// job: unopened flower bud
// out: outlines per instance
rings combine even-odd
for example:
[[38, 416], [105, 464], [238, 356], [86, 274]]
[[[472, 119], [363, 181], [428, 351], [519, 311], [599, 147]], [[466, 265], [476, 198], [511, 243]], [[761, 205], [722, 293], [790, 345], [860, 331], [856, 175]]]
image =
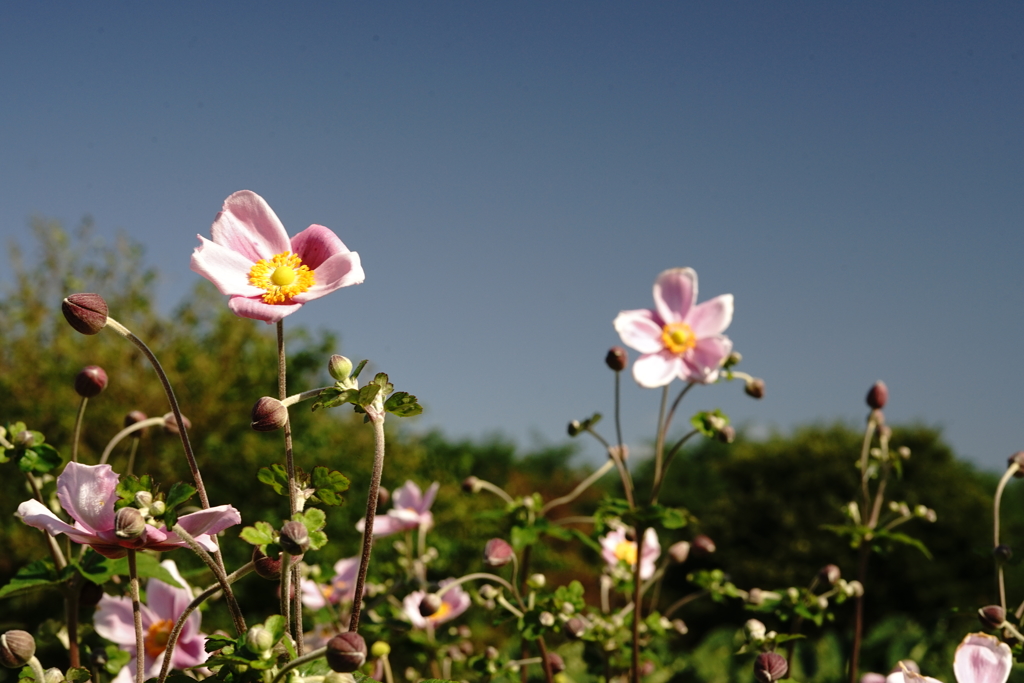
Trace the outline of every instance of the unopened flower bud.
[[149, 507], [149, 511], [152, 516], [156, 517], [160, 517], [165, 513], [166, 509], [166, 505], [165, 501], [161, 500], [154, 500]]
[[344, 673], [331, 670], [326, 673], [323, 678], [323, 683], [355, 683], [355, 677], [350, 673]]
[[34, 639], [28, 632], [21, 630], [10, 630], [0, 635], [0, 664], [8, 668], [19, 668], [28, 664], [35, 654], [36, 647]]
[[52, 667], [44, 670], [44, 683], [63, 683], [66, 679], [64, 674], [58, 667]]
[[267, 629], [262, 626], [254, 626], [247, 631], [246, 638], [246, 647], [254, 654], [260, 655], [271, 650], [275, 644], [273, 634]]
[[726, 425], [717, 431], [716, 432], [716, 437], [720, 442], [728, 444], [734, 442], [736, 434], [734, 427], [730, 425]]
[[692, 549], [699, 554], [703, 555], [708, 554], [713, 554], [716, 550], [716, 546], [713, 540], [705, 534], [699, 534], [692, 540]]
[[934, 509], [928, 508], [925, 513], [923, 517], [927, 522], [933, 523], [937, 521], [937, 514]]
[[911, 456], [911, 449], [906, 446], [901, 446], [896, 450], [899, 457], [905, 460], [909, 459]]
[[[178, 424], [173, 412], [169, 412], [164, 415], [164, 427], [170, 434], [179, 434]], [[182, 421], [186, 430], [192, 429], [192, 425], [189, 419], [182, 414]]]
[[486, 544], [484, 550], [484, 564], [490, 567], [500, 567], [506, 565], [514, 559], [515, 553], [511, 545], [501, 538], [492, 538]]
[[378, 514], [382, 508], [387, 505], [390, 500], [391, 495], [388, 489], [382, 486], [381, 485], [378, 489], [377, 505], [376, 507]]
[[985, 628], [993, 630], [1001, 628], [1005, 622], [1006, 618], [1005, 611], [1000, 605], [989, 605], [978, 610], [979, 619]]
[[827, 610], [829, 603], [828, 598], [824, 596], [817, 596], [817, 604], [818, 608], [822, 610]]
[[674, 619], [671, 621], [671, 625], [674, 630], [681, 635], [684, 635], [688, 633], [688, 627], [685, 622], [681, 619]]
[[547, 611], [544, 611], [539, 614], [538, 619], [542, 626], [549, 627], [553, 626], [555, 622], [555, 618], [553, 614]]
[[115, 518], [115, 534], [118, 538], [128, 540], [140, 537], [146, 530], [146, 523], [144, 518], [139, 510], [133, 507], [124, 507], [117, 511]]
[[733, 350], [726, 358], [723, 364], [724, 367], [729, 368], [733, 367], [739, 364], [742, 360], [742, 354]]
[[786, 596], [789, 601], [793, 603], [798, 603], [800, 596], [800, 591], [795, 587], [789, 587], [786, 591]]
[[577, 420], [572, 420], [567, 427], [567, 432], [570, 437], [575, 437], [582, 431], [582, 427], [581, 423]]
[[279, 534], [278, 542], [284, 551], [291, 555], [301, 555], [308, 549], [310, 543], [308, 530], [302, 522], [291, 520], [283, 524]]
[[788, 672], [788, 666], [785, 657], [773, 652], [767, 652], [761, 654], [756, 658], [754, 666], [754, 677], [760, 683], [771, 683], [785, 678]]
[[134, 502], [137, 506], [147, 508], [151, 506], [154, 501], [153, 494], [149, 491], [142, 490], [135, 493], [133, 498]]
[[752, 378], [754, 379], [747, 380], [745, 386], [745, 393], [752, 398], [759, 399], [763, 398], [765, 390], [765, 383], [763, 379], [757, 378]]
[[1008, 458], [1008, 465], [1018, 464], [1018, 470], [1012, 475], [1016, 478], [1020, 478], [1024, 477], [1024, 451], [1019, 451]]
[[471, 475], [464, 479], [461, 486], [464, 492], [469, 493], [476, 493], [480, 491], [479, 480], [477, 477]]
[[543, 588], [546, 584], [546, 578], [544, 574], [539, 573], [535, 573], [528, 578], [527, 583], [529, 587], [535, 589], [539, 589]]
[[839, 567], [834, 564], [829, 564], [820, 569], [818, 576], [820, 580], [833, 587], [838, 582], [841, 577], [841, 572]]
[[492, 646], [488, 646], [485, 650], [484, 655], [486, 659], [491, 660], [495, 660], [499, 658], [500, 654], [497, 648]]
[[1011, 547], [1005, 544], [1000, 544], [994, 548], [993, 553], [994, 556], [998, 562], [1003, 563], [1009, 561], [1012, 557], [1012, 551]]
[[580, 638], [586, 633], [586, 624], [580, 617], [573, 617], [566, 621], [563, 627], [568, 638], [575, 640]]
[[257, 401], [251, 410], [251, 428], [256, 431], [265, 432], [274, 431], [282, 428], [288, 423], [288, 411], [281, 401], [265, 395]]
[[864, 595], [864, 588], [862, 584], [858, 580], [848, 581], [847, 588], [847, 592], [850, 597], [860, 597]]
[[76, 376], [74, 382], [74, 389], [82, 398], [91, 398], [100, 394], [106, 387], [108, 383], [108, 378], [106, 372], [100, 367], [93, 364], [82, 369]]
[[691, 547], [691, 543], [684, 541], [680, 541], [671, 545], [668, 550], [668, 555], [672, 561], [678, 564], [684, 563], [688, 558]]
[[606, 365], [612, 370], [616, 372], [620, 372], [625, 369], [628, 363], [628, 355], [625, 349], [619, 346], [612, 346], [609, 350], [606, 356], [605, 361]]
[[335, 354], [329, 359], [328, 368], [331, 377], [337, 381], [342, 381], [350, 377], [353, 367], [353, 363], [347, 358], [343, 356]]
[[872, 385], [866, 397], [866, 401], [870, 408], [877, 410], [884, 408], [888, 399], [888, 390], [886, 385], [883, 381], [879, 380]]
[[62, 301], [62, 313], [69, 324], [78, 332], [87, 335], [97, 334], [106, 324], [109, 310], [105, 301], [100, 295], [92, 293], [81, 293], [71, 295]]
[[375, 642], [370, 651], [373, 656], [378, 658], [386, 656], [390, 654], [391, 650], [389, 643], [385, 641], [381, 640]]
[[36, 435], [30, 430], [23, 430], [14, 435], [13, 436], [13, 445], [17, 448], [30, 448], [36, 444]]
[[326, 645], [326, 657], [328, 664], [333, 671], [344, 673], [350, 673], [355, 671], [365, 663], [367, 655], [367, 649], [365, 641], [362, 636], [354, 632], [347, 632], [334, 636]]
[[744, 625], [744, 630], [748, 640], [756, 643], [764, 640], [767, 630], [765, 625], [760, 621], [756, 619], [748, 619]]
[[547, 652], [547, 663], [551, 670], [552, 674], [558, 674], [565, 670], [565, 664], [563, 658], [555, 652]]
[[645, 677], [651, 675], [656, 670], [656, 666], [654, 662], [650, 660], [646, 660], [641, 663], [639, 671], [641, 677]]
[[[142, 421], [147, 420], [147, 415], [141, 411], [137, 410], [133, 410], [126, 415], [123, 422], [124, 427], [128, 427]], [[136, 434], [140, 434], [140, 432], [136, 432]]]
[[280, 558], [275, 559], [268, 556], [260, 551], [259, 547], [255, 547], [253, 553], [252, 560], [254, 564], [255, 572], [262, 578], [275, 581], [280, 579], [281, 571], [281, 562]]
[[423, 597], [419, 605], [419, 611], [422, 617], [428, 617], [436, 613], [442, 607], [442, 600], [436, 593], [429, 593]]
[[566, 615], [571, 615], [575, 613], [576, 609], [574, 605], [570, 602], [562, 602], [561, 612]]

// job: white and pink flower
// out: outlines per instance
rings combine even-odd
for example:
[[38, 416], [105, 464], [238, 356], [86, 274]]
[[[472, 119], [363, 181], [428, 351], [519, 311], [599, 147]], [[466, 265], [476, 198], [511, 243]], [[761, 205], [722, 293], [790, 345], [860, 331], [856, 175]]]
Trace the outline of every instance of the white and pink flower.
[[649, 388], [665, 386], [677, 377], [685, 381], [709, 383], [717, 379], [720, 367], [732, 350], [732, 341], [722, 334], [731, 322], [734, 305], [732, 294], [721, 295], [697, 305], [697, 274], [690, 267], [665, 270], [658, 276], [653, 289], [655, 308], [623, 311], [615, 319], [613, 325], [624, 343], [642, 354], [633, 364], [633, 377], [641, 386]]
[[[115, 504], [118, 500], [117, 489], [119, 477], [109, 465], [83, 465], [71, 461], [57, 479], [58, 498], [62, 507], [74, 521], [74, 525], [67, 524], [46, 507], [34, 499], [21, 503], [16, 514], [27, 525], [46, 531], [52, 535], [65, 534], [74, 542], [90, 546], [107, 558], [120, 558], [127, 554], [127, 549], [164, 551], [187, 546], [186, 542], [164, 526], [157, 527], [147, 523], [142, 534], [134, 538], [122, 538], [117, 535]], [[221, 505], [179, 517], [177, 523], [201, 545], [208, 550], [216, 552], [217, 546], [209, 536], [241, 522], [239, 512], [232, 505]]]
[[345, 603], [352, 604], [354, 595], [360, 561], [360, 557], [353, 557], [340, 559], [334, 564], [334, 575], [328, 584], [320, 584], [310, 579], [302, 579], [301, 584], [301, 598], [303, 603], [307, 608], [315, 610], [321, 609], [329, 604], [334, 605]]
[[211, 281], [224, 294], [230, 296], [228, 305], [236, 315], [273, 323], [298, 310], [304, 304], [343, 287], [361, 283], [364, 277], [358, 253], [350, 251], [330, 229], [314, 224], [291, 239], [276, 215], [263, 198], [250, 191], [238, 191], [227, 198], [211, 229], [212, 241], [198, 235], [201, 243], [192, 254], [191, 269]]
[[[615, 527], [605, 536], [599, 538], [602, 549], [602, 557], [610, 569], [617, 569], [623, 561], [632, 571], [636, 566], [638, 550], [636, 540], [631, 540], [626, 527], [620, 525]], [[655, 573], [655, 564], [661, 552], [661, 546], [654, 528], [648, 528], [644, 533], [642, 554], [640, 561], [640, 578], [644, 580], [649, 579]]]
[[[451, 620], [465, 612], [471, 604], [471, 597], [460, 585], [456, 585], [441, 596], [441, 602], [437, 610], [431, 614], [424, 616], [421, 612], [421, 604], [428, 593], [421, 591], [416, 591], [408, 595], [403, 601], [403, 610], [406, 616], [414, 627], [422, 629], [433, 627]], [[440, 582], [438, 587], [443, 588], [455, 579], [450, 578]]]
[[[416, 483], [410, 480], [393, 493], [392, 508], [384, 515], [377, 515], [374, 520], [373, 531], [374, 537], [381, 537], [407, 530], [420, 529], [426, 531], [434, 526], [433, 516], [430, 511], [440, 484], [435, 481], [424, 494]], [[365, 527], [365, 518], [359, 520], [356, 527], [361, 533]]]
[[[1006, 683], [1013, 665], [1013, 656], [1009, 646], [995, 637], [984, 633], [973, 633], [967, 635], [957, 648], [953, 664], [954, 674], [958, 683]], [[884, 678], [886, 683], [942, 683], [936, 679], [923, 675], [905, 667], [901, 667]], [[883, 679], [880, 674], [870, 673], [862, 676], [861, 683], [874, 683]]]

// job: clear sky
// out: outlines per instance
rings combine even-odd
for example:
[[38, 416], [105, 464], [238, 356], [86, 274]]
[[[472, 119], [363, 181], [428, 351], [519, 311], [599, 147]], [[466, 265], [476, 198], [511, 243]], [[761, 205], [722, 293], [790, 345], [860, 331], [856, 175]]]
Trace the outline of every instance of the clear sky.
[[[566, 421], [611, 408], [611, 378], [601, 359], [618, 339], [610, 323], [620, 309], [649, 307], [654, 277], [665, 268], [690, 265], [699, 272], [701, 300], [730, 291], [737, 299], [731, 335], [748, 371], [768, 382], [765, 400], [750, 400], [738, 382], [691, 391], [687, 409], [720, 407], [757, 434], [815, 421], [863, 421], [867, 387], [881, 377], [890, 387], [889, 421], [939, 425], [960, 454], [990, 468], [1024, 446], [1024, 286], [1024, 4], [1017, 2], [700, 3], [674, 2], [143, 3], [10, 1], [0, 4], [0, 235], [21, 238], [32, 215], [57, 218], [72, 226], [89, 213], [105, 235], [123, 228], [147, 246], [149, 260], [161, 269], [160, 302], [169, 309], [196, 282], [188, 257], [228, 194], [247, 188], [263, 194], [293, 234], [314, 222], [331, 227], [363, 259], [367, 282], [307, 305], [285, 323], [338, 330], [345, 355], [369, 359], [428, 407], [415, 428], [439, 426], [452, 437], [505, 433], [525, 445], [563, 442]], [[650, 437], [660, 394], [626, 382], [626, 438], [637, 446]]]

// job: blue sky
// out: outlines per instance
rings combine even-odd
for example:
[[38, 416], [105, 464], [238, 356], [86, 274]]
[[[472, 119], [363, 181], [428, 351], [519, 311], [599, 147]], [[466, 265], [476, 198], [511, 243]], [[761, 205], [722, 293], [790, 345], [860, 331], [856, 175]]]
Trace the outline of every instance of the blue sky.
[[[6, 3], [0, 6], [0, 235], [21, 238], [32, 215], [74, 223], [89, 213], [105, 235], [123, 229], [142, 242], [161, 271], [160, 300], [169, 310], [196, 282], [187, 258], [228, 194], [244, 188], [263, 194], [293, 234], [314, 222], [329, 226], [363, 259], [367, 282], [306, 306], [286, 323], [338, 330], [345, 355], [369, 359], [428, 406], [414, 428], [440, 427], [452, 437], [505, 433], [524, 445], [562, 442], [566, 421], [611, 408], [611, 377], [601, 359], [617, 338], [610, 323], [619, 310], [650, 306], [653, 278], [666, 267], [691, 266], [699, 272], [701, 300], [731, 291], [737, 304], [730, 335], [745, 358], [742, 369], [766, 379], [767, 397], [753, 402], [736, 382], [690, 392], [688, 410], [719, 407], [756, 433], [817, 421], [862, 421], [866, 388], [882, 377], [890, 386], [889, 422], [917, 421], [940, 427], [960, 455], [993, 469], [1024, 444], [1023, 290], [1019, 274], [1024, 253], [1024, 5], [1017, 3], [530, 3]], [[660, 394], [629, 382], [624, 393], [627, 440], [638, 446], [651, 435]]]

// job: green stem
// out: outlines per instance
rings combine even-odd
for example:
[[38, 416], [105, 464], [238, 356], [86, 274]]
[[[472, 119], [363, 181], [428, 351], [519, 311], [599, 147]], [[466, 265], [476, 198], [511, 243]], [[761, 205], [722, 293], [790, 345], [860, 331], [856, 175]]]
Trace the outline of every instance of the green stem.
[[373, 534], [373, 526], [376, 514], [385, 450], [384, 413], [377, 414], [374, 410], [375, 415], [370, 413], [375, 435], [375, 452], [370, 486], [368, 494], [361, 558], [355, 588], [349, 632], [358, 632], [363, 589], [372, 550]]
[[581, 482], [568, 494], [559, 498], [553, 499], [543, 506], [541, 510], [541, 516], [545, 516], [548, 511], [555, 507], [566, 504], [574, 500], [615, 466], [615, 462], [611, 458], [597, 470]]
[[160, 426], [164, 424], [164, 417], [153, 417], [133, 424], [123, 429], [114, 436], [108, 443], [103, 452], [98, 464], [106, 464], [113, 449], [119, 442], [128, 436], [151, 426]]
[[135, 683], [144, 683], [145, 679], [144, 665], [145, 661], [144, 655], [145, 651], [141, 612], [140, 596], [136, 560], [136, 550], [128, 549], [127, 553], [130, 584], [130, 593], [132, 602], [133, 616], [136, 639], [136, 668]]
[[323, 647], [301, 656], [300, 656], [284, 665], [273, 679], [272, 683], [279, 683], [284, 676], [290, 671], [303, 664], [318, 659], [326, 654], [327, 648]]
[[237, 633], [240, 635], [246, 632], [246, 625], [239, 606], [232, 590], [225, 570], [211, 555], [208, 551], [199, 544], [194, 537], [190, 534], [179, 524], [174, 524], [171, 531], [187, 543], [192, 550], [197, 554], [212, 571], [224, 593]]
[[72, 461], [78, 463], [78, 450], [80, 438], [81, 428], [83, 422], [86, 406], [88, 402], [88, 398], [83, 396], [80, 402], [79, 408], [74, 426], [72, 446]]
[[[993, 508], [993, 531], [994, 537], [993, 544], [993, 548], [1000, 546], [1000, 518], [1001, 500], [1003, 492], [1010, 479], [1019, 469], [1019, 465], [1016, 462], [1012, 462], [1000, 480], [995, 493]], [[997, 557], [996, 564], [997, 583], [1000, 597], [1000, 604], [1005, 613], [1006, 605], [1006, 597], [1004, 573], [1002, 561]]]

